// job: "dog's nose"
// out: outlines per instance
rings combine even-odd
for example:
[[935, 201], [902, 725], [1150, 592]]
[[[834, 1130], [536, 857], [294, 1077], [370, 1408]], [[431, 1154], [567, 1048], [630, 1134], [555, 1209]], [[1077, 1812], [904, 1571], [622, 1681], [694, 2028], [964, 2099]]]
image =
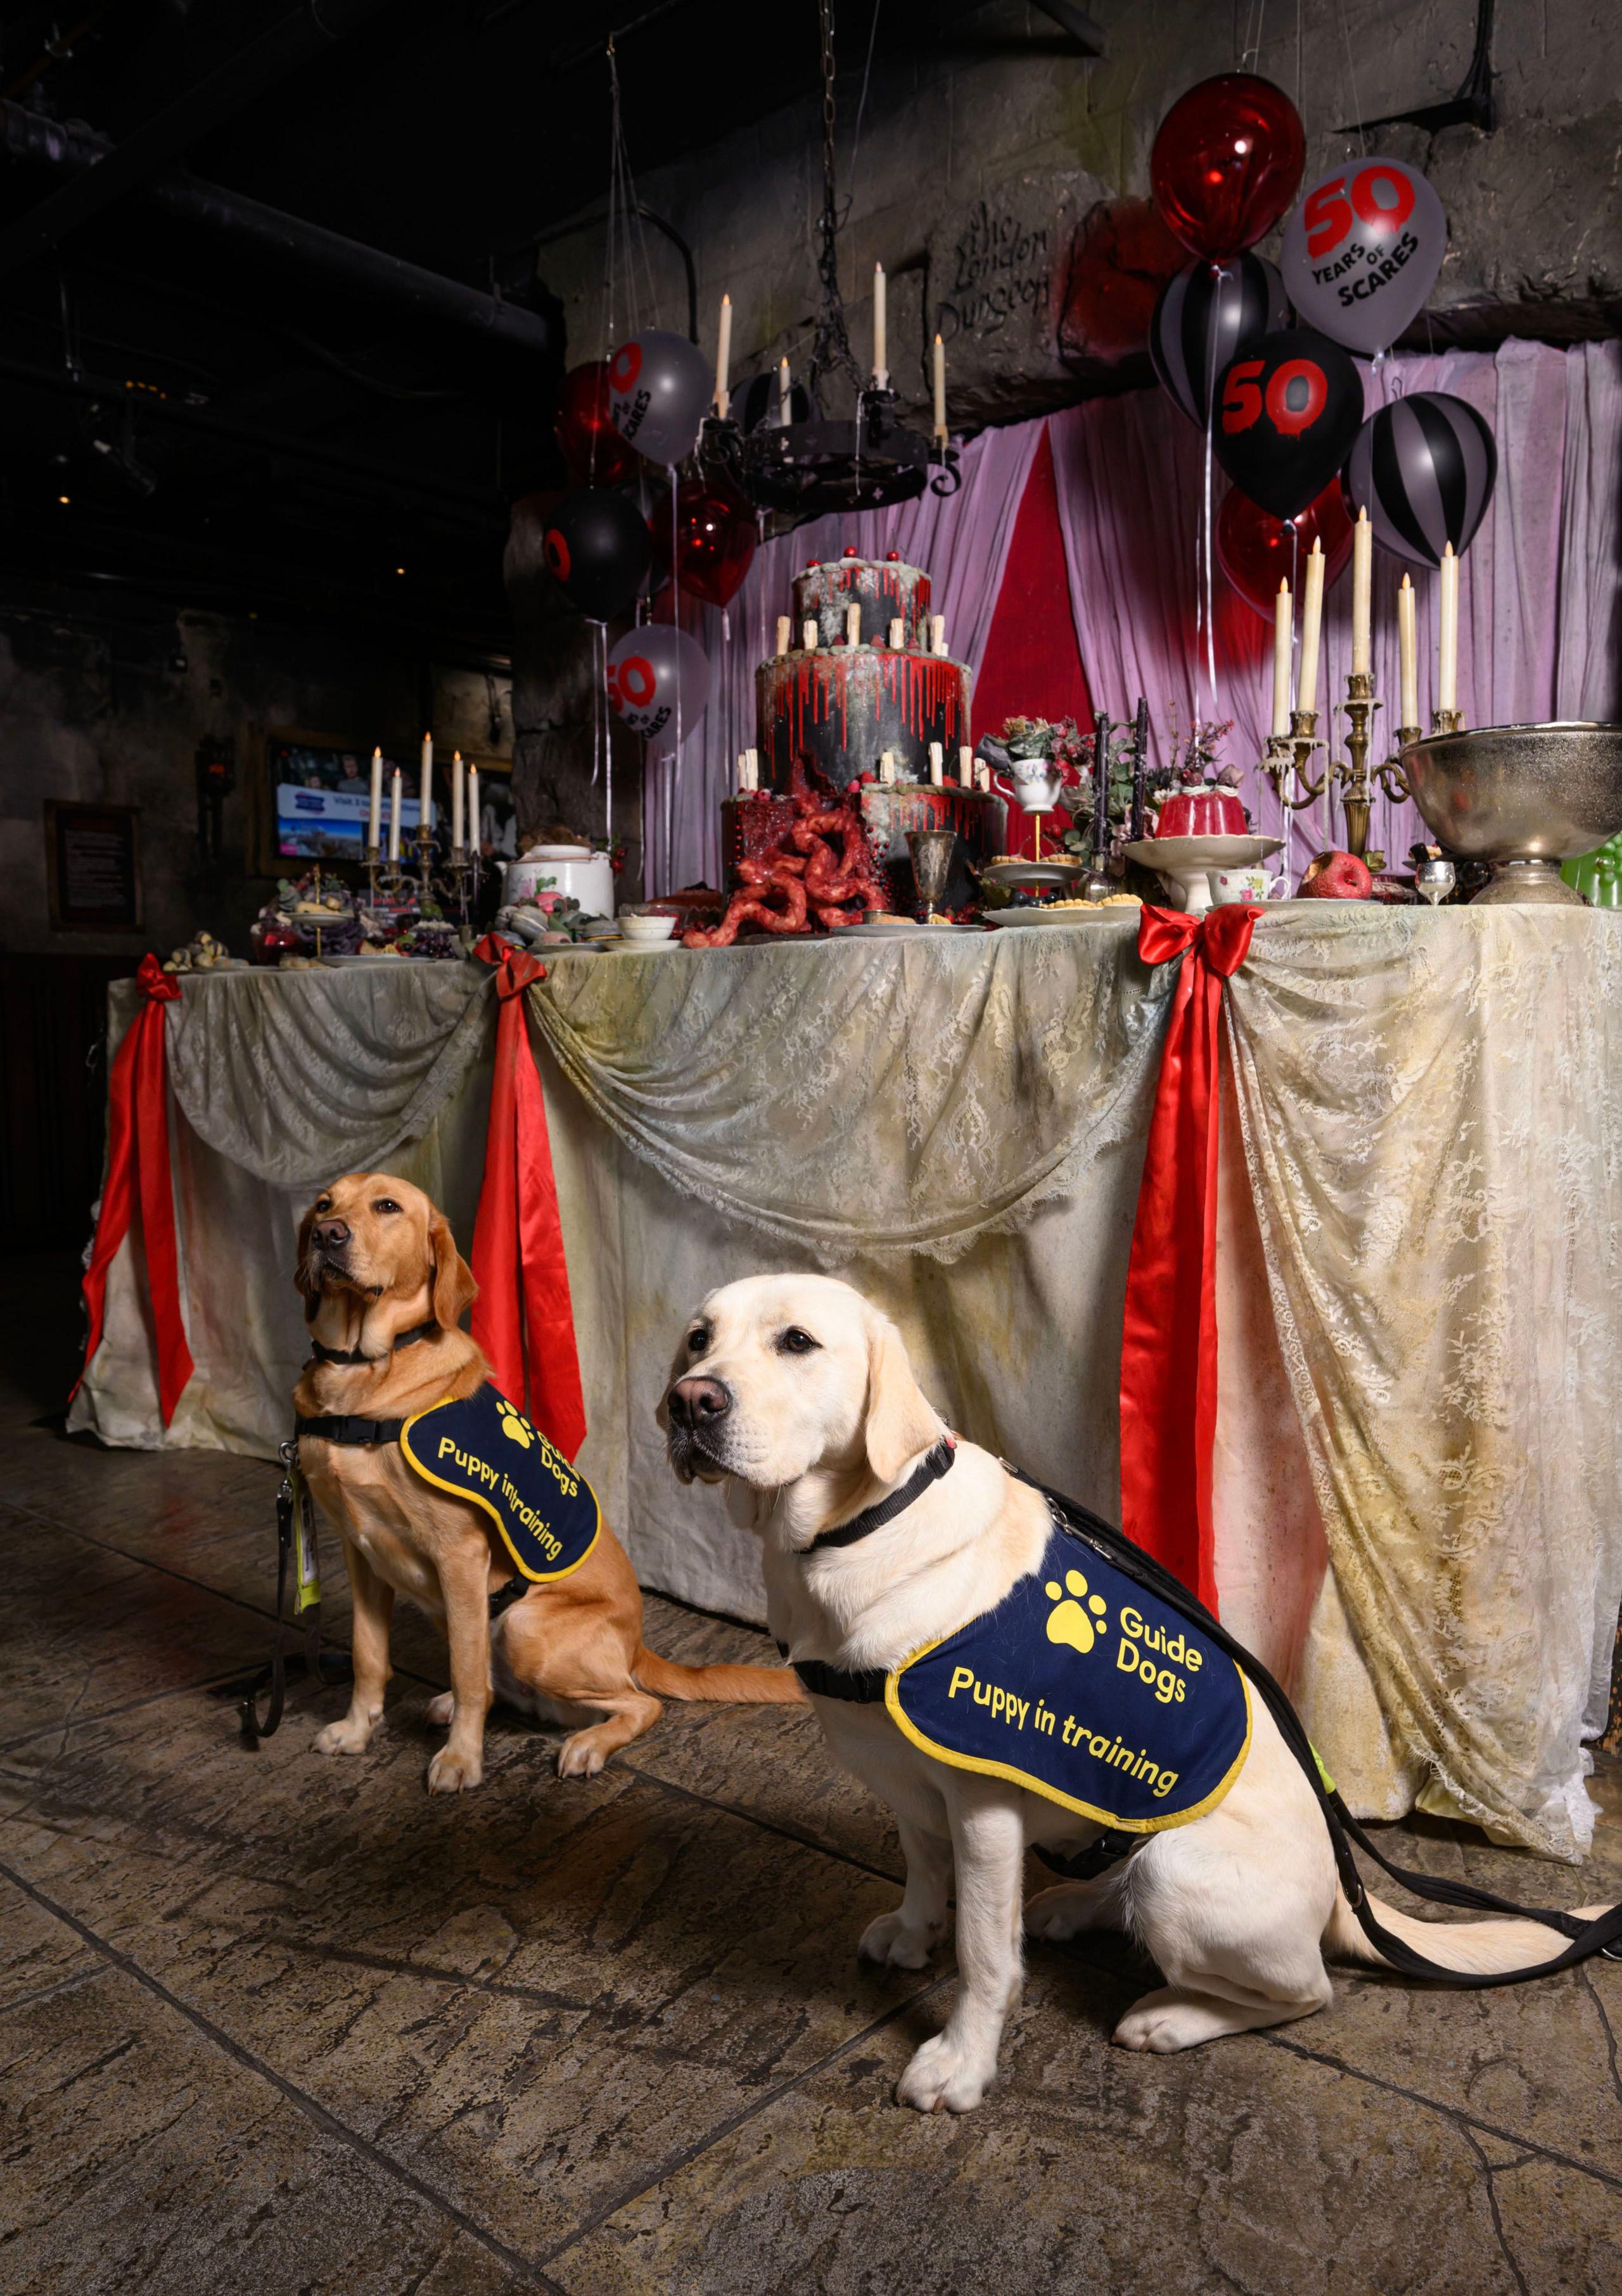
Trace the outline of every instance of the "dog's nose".
[[312, 1230], [313, 1240], [317, 1247], [324, 1250], [331, 1250], [340, 1246], [349, 1241], [350, 1232], [348, 1226], [341, 1219], [334, 1218], [315, 1223]]
[[715, 1378], [694, 1376], [678, 1380], [668, 1392], [668, 1415], [676, 1424], [691, 1429], [708, 1425], [725, 1415], [731, 1410], [733, 1398], [728, 1390]]

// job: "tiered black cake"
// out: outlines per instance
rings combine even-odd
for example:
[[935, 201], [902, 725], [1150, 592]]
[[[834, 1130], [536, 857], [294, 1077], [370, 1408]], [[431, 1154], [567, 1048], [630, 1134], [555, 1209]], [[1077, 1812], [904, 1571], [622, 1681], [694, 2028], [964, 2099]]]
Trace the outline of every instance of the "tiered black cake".
[[[724, 810], [724, 853], [729, 869], [776, 826], [769, 793], [786, 792], [797, 758], [823, 775], [836, 791], [859, 782], [859, 803], [875, 845], [886, 858], [897, 908], [907, 911], [913, 900], [907, 831], [950, 826], [959, 834], [946, 902], [960, 907], [973, 896], [966, 863], [987, 859], [1003, 834], [1004, 810], [1001, 800], [961, 786], [960, 752], [970, 742], [970, 671], [966, 664], [930, 652], [930, 581], [927, 573], [899, 560], [864, 561], [849, 548], [840, 560], [809, 564], [792, 584], [791, 650], [761, 663], [757, 673], [757, 738], [762, 798], [729, 800]], [[940, 745], [944, 783], [931, 784], [930, 744]], [[849, 609], [861, 613], [855, 644], [849, 640]], [[801, 644], [807, 622], [815, 624], [815, 647]], [[888, 750], [894, 780], [879, 779]], [[901, 645], [889, 644], [897, 623]]]
[[[761, 663], [757, 672], [757, 724], [762, 787], [785, 790], [797, 757], [815, 766], [837, 788], [879, 769], [883, 752], [890, 751], [897, 781], [930, 782], [930, 744], [940, 743], [947, 776], [957, 780], [959, 749], [969, 742], [969, 670], [967, 665], [930, 652], [930, 581], [926, 572], [896, 560], [865, 562], [850, 552], [836, 562], [813, 562], [794, 580], [791, 651]], [[861, 611], [858, 643], [848, 641], [848, 615], [852, 605]], [[815, 624], [816, 647], [810, 651], [800, 644], [807, 621]], [[888, 640], [897, 621], [903, 644], [893, 649]]]

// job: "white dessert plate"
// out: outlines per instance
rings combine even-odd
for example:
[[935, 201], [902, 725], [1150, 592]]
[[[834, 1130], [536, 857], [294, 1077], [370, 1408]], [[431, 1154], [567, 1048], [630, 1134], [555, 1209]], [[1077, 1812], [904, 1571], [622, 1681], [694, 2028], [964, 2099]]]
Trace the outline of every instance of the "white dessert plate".
[[1101, 905], [1085, 909], [1025, 909], [987, 912], [987, 922], [995, 929], [1053, 929], [1069, 926], [1089, 926], [1102, 922], [1129, 921], [1135, 926], [1142, 914], [1142, 905], [1114, 904], [1107, 906]]

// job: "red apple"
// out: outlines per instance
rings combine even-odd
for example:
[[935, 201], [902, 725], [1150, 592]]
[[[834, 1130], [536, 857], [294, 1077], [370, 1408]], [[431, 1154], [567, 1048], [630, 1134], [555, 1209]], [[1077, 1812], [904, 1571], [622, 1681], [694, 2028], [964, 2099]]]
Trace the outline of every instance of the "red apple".
[[1365, 900], [1371, 898], [1372, 881], [1371, 873], [1364, 859], [1345, 851], [1336, 850], [1315, 857], [1304, 873], [1299, 888], [1299, 896]]

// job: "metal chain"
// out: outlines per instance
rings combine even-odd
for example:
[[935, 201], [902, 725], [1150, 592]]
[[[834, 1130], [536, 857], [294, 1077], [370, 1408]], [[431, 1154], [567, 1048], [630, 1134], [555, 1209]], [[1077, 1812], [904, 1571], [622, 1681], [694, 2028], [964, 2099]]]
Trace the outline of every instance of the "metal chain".
[[823, 292], [814, 335], [808, 373], [809, 389], [815, 399], [821, 377], [840, 370], [847, 373], [859, 394], [864, 380], [850, 347], [838, 278], [836, 245], [839, 226], [835, 187], [834, 23], [832, 0], [818, 0], [823, 91], [823, 197], [817, 269]]

